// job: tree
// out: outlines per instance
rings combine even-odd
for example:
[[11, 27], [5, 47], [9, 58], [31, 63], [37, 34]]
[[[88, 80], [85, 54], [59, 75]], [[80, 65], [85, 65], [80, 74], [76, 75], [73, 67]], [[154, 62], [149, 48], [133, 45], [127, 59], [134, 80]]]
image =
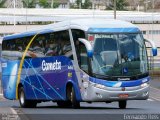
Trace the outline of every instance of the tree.
[[81, 9], [80, 8], [82, 3], [82, 0], [76, 0], [76, 2], [75, 2], [77, 6], [77, 8]]
[[89, 1], [91, 0], [85, 0], [83, 4], [82, 1], [83, 0], [76, 0], [75, 3], [76, 3], [76, 7], [73, 8], [77, 8], [81, 9], [79, 8], [86, 9], [91, 8], [89, 7], [93, 4]]
[[125, 7], [127, 4], [126, 0], [116, 0], [116, 5], [117, 5], [116, 9], [119, 10], [125, 10]]
[[48, 0], [39, 0], [39, 5], [44, 8], [49, 8], [50, 6], [48, 2]]
[[36, 4], [36, 1], [34, 0], [22, 0], [23, 4], [23, 7], [28, 8], [35, 8]]
[[90, 0], [85, 0], [84, 4], [82, 6], [83, 9], [87, 9], [91, 7], [92, 3], [91, 4]]
[[[127, 0], [116, 0], [116, 9], [119, 10], [126, 10], [125, 7], [126, 7], [128, 3]], [[114, 0], [111, 0], [111, 4], [106, 8], [109, 9], [113, 10], [114, 8]]]
[[58, 0], [52, 0], [51, 8], [55, 8], [59, 7], [60, 3], [59, 4]]
[[0, 8], [5, 8], [4, 4], [6, 3], [6, 0], [0, 0]]

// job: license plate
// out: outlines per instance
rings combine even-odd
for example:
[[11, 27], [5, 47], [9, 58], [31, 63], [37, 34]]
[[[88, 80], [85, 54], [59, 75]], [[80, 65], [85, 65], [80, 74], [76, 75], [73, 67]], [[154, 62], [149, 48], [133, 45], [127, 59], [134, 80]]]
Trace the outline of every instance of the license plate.
[[128, 98], [129, 95], [127, 94], [119, 94], [119, 98]]

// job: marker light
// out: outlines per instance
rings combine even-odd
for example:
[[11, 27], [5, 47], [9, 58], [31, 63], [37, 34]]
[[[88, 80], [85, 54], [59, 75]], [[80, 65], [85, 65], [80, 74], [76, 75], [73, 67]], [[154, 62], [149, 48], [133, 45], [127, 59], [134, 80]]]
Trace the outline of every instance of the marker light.
[[93, 35], [89, 35], [88, 38], [89, 41], [94, 41], [94, 36]]

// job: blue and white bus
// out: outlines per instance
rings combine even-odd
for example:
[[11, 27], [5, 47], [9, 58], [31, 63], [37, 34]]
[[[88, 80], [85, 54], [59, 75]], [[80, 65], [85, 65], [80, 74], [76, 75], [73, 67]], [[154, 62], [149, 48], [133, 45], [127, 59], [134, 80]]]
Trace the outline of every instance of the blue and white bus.
[[[113, 102], [119, 102], [119, 108], [126, 108], [127, 100], [146, 100], [149, 96], [149, 85], [150, 77], [149, 77], [147, 53], [145, 43], [146, 41], [143, 37], [141, 32], [137, 26], [127, 22], [117, 20], [97, 19], [74, 19], [76, 20], [66, 21], [48, 25], [40, 29], [12, 35], [4, 37], [2, 44], [2, 80], [4, 97], [11, 100], [19, 99], [20, 105], [22, 107], [36, 107], [37, 103], [45, 101], [50, 101], [57, 102], [58, 106], [63, 107], [71, 107], [76, 108], [80, 107], [80, 102], [104, 102], [108, 103]], [[147, 41], [153, 46], [153, 56], [157, 55], [156, 47], [152, 41]]]

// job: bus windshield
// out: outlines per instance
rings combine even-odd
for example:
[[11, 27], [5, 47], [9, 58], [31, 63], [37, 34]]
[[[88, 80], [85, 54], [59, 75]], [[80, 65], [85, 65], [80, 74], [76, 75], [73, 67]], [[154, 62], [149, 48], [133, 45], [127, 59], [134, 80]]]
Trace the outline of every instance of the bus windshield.
[[145, 44], [142, 35], [139, 33], [130, 34], [128, 33], [125, 33], [121, 34], [90, 34], [88, 35], [95, 39], [92, 41], [93, 47], [93, 57], [91, 61], [92, 71], [93, 74], [100, 76], [119, 77], [129, 77], [128, 79], [130, 80], [132, 76], [141, 76], [145, 74], [148, 74], [148, 62]]

